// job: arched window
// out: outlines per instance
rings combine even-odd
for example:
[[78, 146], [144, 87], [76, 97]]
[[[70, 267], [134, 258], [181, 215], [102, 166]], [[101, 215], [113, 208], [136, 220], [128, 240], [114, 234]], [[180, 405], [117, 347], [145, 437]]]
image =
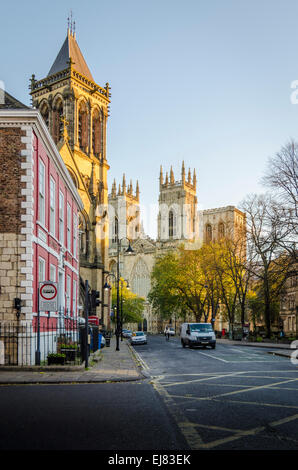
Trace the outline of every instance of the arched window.
[[115, 217], [113, 222], [112, 225], [112, 243], [116, 243], [117, 242], [118, 230], [118, 219], [119, 218]]
[[176, 236], [176, 216], [173, 210], [172, 209], [169, 213], [169, 238], [172, 238]]
[[109, 271], [109, 272], [114, 275], [108, 278], [108, 283], [110, 284], [114, 284], [117, 276], [117, 264], [113, 259], [110, 264]]
[[144, 260], [140, 258], [135, 265], [133, 269], [131, 277], [132, 283], [132, 292], [146, 299], [148, 294], [150, 290], [150, 274], [147, 265]]
[[100, 119], [99, 112], [96, 110], [93, 115], [92, 124], [92, 147], [94, 155], [95, 154], [98, 158], [101, 151], [101, 123]]
[[225, 230], [224, 223], [221, 222], [220, 224], [219, 222], [218, 229], [219, 238], [223, 238], [225, 235]]
[[86, 104], [83, 101], [80, 105], [79, 109], [78, 118], [78, 137], [79, 147], [84, 151], [85, 151], [87, 146], [88, 146], [88, 117]]
[[63, 105], [62, 100], [59, 99], [56, 103], [56, 104], [53, 110], [53, 137], [56, 144], [62, 139], [63, 135], [63, 123], [61, 119], [63, 115]]
[[47, 105], [47, 104], [44, 103], [40, 110], [42, 116], [45, 122], [45, 123], [49, 129], [49, 109]]
[[207, 224], [206, 227], [206, 241], [207, 243], [212, 241], [212, 228], [210, 224]]

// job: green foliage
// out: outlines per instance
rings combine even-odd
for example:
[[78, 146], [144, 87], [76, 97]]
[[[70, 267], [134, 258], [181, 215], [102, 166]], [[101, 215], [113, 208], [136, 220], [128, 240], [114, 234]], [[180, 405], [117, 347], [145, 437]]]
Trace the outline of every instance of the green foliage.
[[[120, 278], [119, 297], [119, 303], [120, 315], [121, 313], [121, 304], [122, 306], [122, 316], [123, 324], [128, 323], [137, 323], [141, 322], [143, 318], [143, 314], [145, 299], [135, 294], [128, 289], [125, 281]], [[117, 289], [115, 285], [113, 285], [112, 290], [112, 304], [117, 306]], [[117, 319], [113, 316], [112, 320], [114, 323]], [[120, 301], [122, 297], [122, 302]]]
[[62, 353], [51, 353], [47, 355], [48, 360], [50, 358], [54, 359], [57, 358], [66, 358], [66, 355]]
[[76, 349], [78, 348], [78, 344], [77, 343], [73, 343], [71, 344], [60, 344], [60, 349]]

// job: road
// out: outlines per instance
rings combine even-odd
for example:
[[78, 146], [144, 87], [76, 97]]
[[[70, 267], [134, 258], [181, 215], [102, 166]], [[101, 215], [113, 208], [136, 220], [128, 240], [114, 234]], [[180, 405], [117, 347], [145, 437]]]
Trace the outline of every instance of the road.
[[289, 358], [271, 355], [263, 348], [223, 344], [217, 344], [215, 351], [210, 348], [183, 349], [177, 336], [167, 341], [161, 336], [149, 336], [148, 345], [134, 347], [152, 378], [151, 382], [166, 404], [169, 412], [175, 421], [180, 431], [191, 449], [234, 450], [298, 450], [298, 367], [292, 364]]
[[53, 385], [4, 385], [0, 387], [0, 412], [1, 416], [0, 437], [0, 450], [83, 450], [132, 451], [217, 450], [298, 450], [298, 368], [287, 358], [269, 355], [266, 350], [259, 348], [218, 344], [215, 350], [182, 348], [177, 337], [169, 339], [168, 343], [162, 335], [148, 335], [148, 344], [135, 346], [134, 350], [145, 368], [148, 378], [137, 382], [117, 383]]

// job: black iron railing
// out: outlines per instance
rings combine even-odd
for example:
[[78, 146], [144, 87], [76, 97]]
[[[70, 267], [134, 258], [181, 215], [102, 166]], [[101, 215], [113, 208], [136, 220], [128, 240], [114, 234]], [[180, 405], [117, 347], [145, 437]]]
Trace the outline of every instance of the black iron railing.
[[0, 366], [29, 366], [36, 365], [36, 355], [37, 347], [39, 347], [40, 357], [40, 365], [53, 365], [57, 364], [68, 365], [79, 365], [85, 360], [86, 354], [86, 346], [88, 349], [88, 354], [92, 351], [96, 351], [100, 346], [98, 343], [98, 328], [93, 325], [89, 326], [89, 332], [90, 344], [86, 345], [85, 325], [80, 323], [76, 320], [69, 318], [49, 318], [43, 317], [41, 322], [39, 336], [39, 341], [36, 321], [30, 322], [0, 322]]

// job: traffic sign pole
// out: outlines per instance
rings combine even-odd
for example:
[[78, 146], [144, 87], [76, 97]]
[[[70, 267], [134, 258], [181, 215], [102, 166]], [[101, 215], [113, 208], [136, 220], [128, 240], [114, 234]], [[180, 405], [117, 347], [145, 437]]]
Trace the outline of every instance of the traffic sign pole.
[[89, 305], [89, 289], [88, 280], [86, 280], [85, 283], [85, 368], [88, 368], [88, 362], [89, 348], [88, 339], [89, 327], [88, 323]]
[[37, 305], [37, 347], [35, 355], [35, 363], [36, 365], [40, 365], [40, 319], [39, 300], [39, 296], [40, 290], [38, 287]]

